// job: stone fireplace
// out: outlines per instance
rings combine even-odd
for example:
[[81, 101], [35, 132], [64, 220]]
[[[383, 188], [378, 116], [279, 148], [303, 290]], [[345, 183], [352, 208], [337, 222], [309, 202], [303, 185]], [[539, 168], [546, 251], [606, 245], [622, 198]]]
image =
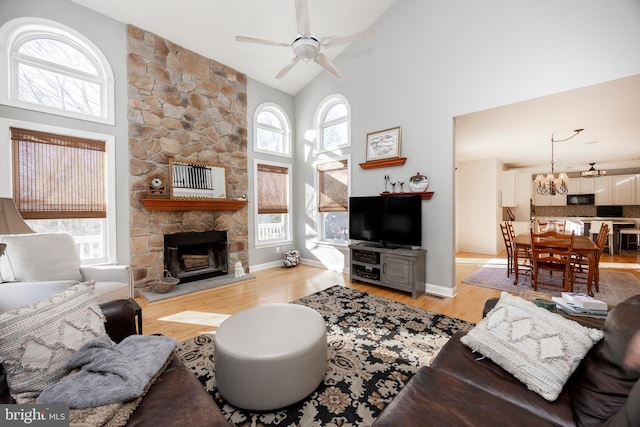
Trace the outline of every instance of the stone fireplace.
[[[246, 76], [229, 67], [184, 48], [145, 30], [129, 25], [127, 29], [127, 64], [129, 107], [129, 170], [131, 187], [130, 202], [131, 264], [134, 274], [136, 292], [147, 289], [149, 282], [162, 276], [166, 265], [164, 243], [165, 235], [215, 231], [226, 234], [224, 249], [226, 260], [222, 261], [222, 245], [218, 244], [199, 253], [190, 254], [188, 269], [210, 269], [217, 275], [240, 261], [248, 273], [248, 211], [246, 206], [238, 209], [217, 208], [196, 209], [179, 206], [168, 210], [146, 209], [141, 200], [147, 198], [146, 187], [148, 178], [156, 174], [169, 178], [169, 159], [206, 163], [224, 167], [226, 172], [226, 198], [236, 200], [248, 194], [247, 146], [247, 105]], [[183, 276], [181, 283], [191, 277], [190, 272], [182, 271]]]
[[228, 264], [227, 235], [226, 231], [213, 231], [168, 234], [164, 236], [164, 257], [165, 267], [173, 277], [180, 279], [180, 283], [184, 283], [214, 277], [228, 274]]

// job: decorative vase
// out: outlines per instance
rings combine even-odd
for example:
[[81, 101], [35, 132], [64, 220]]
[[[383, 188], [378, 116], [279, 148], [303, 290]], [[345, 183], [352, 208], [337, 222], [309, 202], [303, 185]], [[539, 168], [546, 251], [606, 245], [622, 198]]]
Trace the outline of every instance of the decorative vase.
[[427, 176], [423, 175], [418, 172], [418, 173], [410, 178], [408, 183], [409, 187], [412, 192], [425, 192], [428, 187], [429, 181]]

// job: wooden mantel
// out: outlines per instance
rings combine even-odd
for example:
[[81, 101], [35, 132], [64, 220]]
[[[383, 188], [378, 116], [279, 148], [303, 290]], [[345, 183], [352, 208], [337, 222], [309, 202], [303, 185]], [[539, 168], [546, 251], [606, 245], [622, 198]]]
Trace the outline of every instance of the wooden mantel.
[[423, 200], [430, 200], [432, 197], [434, 193], [433, 191], [429, 192], [392, 192], [380, 193], [380, 196], [388, 197], [389, 196], [410, 195], [420, 195]]
[[246, 200], [227, 200], [213, 199], [209, 200], [187, 199], [169, 199], [151, 198], [149, 199], [141, 199], [141, 201], [147, 210], [181, 211], [190, 210], [195, 211], [199, 210], [204, 211], [234, 211], [239, 210], [246, 206], [247, 202]]

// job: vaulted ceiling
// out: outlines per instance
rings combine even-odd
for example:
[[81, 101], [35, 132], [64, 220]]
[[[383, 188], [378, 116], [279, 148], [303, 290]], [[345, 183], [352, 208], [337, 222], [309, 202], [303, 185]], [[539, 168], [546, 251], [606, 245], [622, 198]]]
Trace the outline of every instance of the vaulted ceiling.
[[[282, 79], [275, 79], [276, 75], [294, 56], [291, 48], [236, 42], [235, 35], [247, 36], [288, 43], [292, 42], [297, 35], [296, 17], [294, 0], [187, 0], [183, 1], [167, 0], [71, 0], [74, 2], [124, 23], [133, 25], [156, 34], [197, 53], [231, 67], [266, 85], [294, 95], [324, 69], [314, 62], [299, 63]], [[317, 37], [341, 36], [367, 30], [397, 0], [309, 0], [308, 5], [310, 29]], [[330, 59], [334, 59], [349, 45], [345, 44], [323, 51]]]
[[[596, 167], [604, 169], [640, 168], [640, 75], [479, 112], [456, 117], [456, 161], [492, 158], [499, 158], [508, 168], [517, 168], [535, 173], [550, 172], [552, 134], [558, 139], [564, 139], [581, 127], [584, 131], [571, 140], [555, 144], [556, 171], [577, 172], [588, 169], [589, 163], [596, 162]], [[324, 70], [315, 62], [299, 63], [282, 79], [275, 79], [275, 75], [293, 58], [291, 48], [236, 42], [235, 35], [242, 35], [290, 43], [297, 34], [294, 0], [191, 0], [179, 2], [171, 0], [71, 0], [76, 3], [128, 24], [134, 25], [247, 74], [250, 78], [289, 94], [295, 94]], [[344, 35], [366, 30], [394, 4], [397, 0], [309, 0], [310, 29], [318, 36]], [[334, 60], [349, 44], [326, 50], [327, 57]]]

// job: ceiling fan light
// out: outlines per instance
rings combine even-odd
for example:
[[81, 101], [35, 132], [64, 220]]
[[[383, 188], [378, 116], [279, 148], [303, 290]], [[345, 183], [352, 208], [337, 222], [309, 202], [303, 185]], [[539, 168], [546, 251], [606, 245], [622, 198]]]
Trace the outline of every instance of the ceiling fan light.
[[606, 170], [598, 170], [594, 168], [595, 163], [590, 163], [590, 167], [589, 170], [580, 172], [580, 176], [583, 177], [596, 177], [606, 175]]
[[294, 53], [298, 59], [305, 61], [313, 60], [318, 54], [320, 50], [320, 44], [315, 38], [311, 37], [300, 37], [293, 42], [292, 47]]

